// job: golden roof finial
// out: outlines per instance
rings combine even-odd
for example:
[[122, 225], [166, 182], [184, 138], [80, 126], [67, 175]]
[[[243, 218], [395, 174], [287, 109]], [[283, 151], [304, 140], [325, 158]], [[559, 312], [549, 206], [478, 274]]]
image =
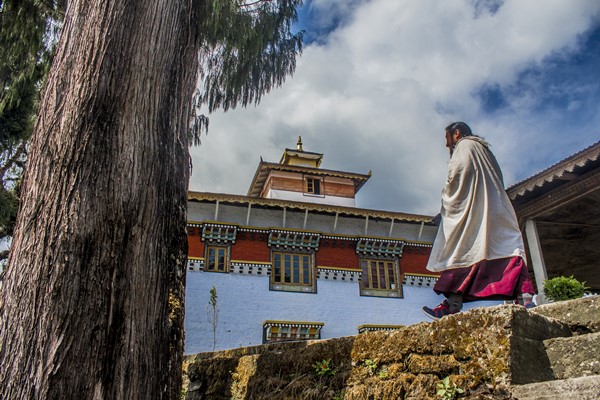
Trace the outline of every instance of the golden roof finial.
[[299, 136], [298, 139], [297, 146], [297, 150], [299, 151], [303, 151], [302, 142], [301, 136]]

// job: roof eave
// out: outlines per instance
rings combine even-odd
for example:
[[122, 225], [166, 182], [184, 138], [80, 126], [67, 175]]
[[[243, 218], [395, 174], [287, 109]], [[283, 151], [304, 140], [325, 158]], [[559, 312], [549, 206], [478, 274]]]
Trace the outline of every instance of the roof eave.
[[393, 219], [397, 221], [402, 221], [418, 223], [424, 223], [430, 225], [434, 225], [432, 216], [420, 215], [381, 210], [375, 210], [324, 204], [265, 198], [253, 197], [240, 195], [190, 191], [188, 194], [188, 201], [219, 201], [235, 203], [255, 204], [259, 205], [277, 207], [285, 207], [311, 211], [336, 213], [355, 216]]
[[510, 199], [514, 201], [515, 199], [544, 186], [544, 185], [562, 177], [567, 174], [573, 171], [576, 166], [583, 166], [588, 163], [600, 160], [600, 141], [558, 162], [534, 175], [511, 186], [506, 190]]

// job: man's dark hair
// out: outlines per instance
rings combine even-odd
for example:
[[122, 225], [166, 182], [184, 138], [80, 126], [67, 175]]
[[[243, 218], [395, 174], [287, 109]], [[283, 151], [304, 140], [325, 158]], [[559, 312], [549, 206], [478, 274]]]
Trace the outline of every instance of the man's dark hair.
[[466, 123], [462, 122], [455, 122], [446, 127], [446, 131], [453, 132], [458, 129], [461, 135], [464, 136], [471, 136], [473, 135], [471, 129]]

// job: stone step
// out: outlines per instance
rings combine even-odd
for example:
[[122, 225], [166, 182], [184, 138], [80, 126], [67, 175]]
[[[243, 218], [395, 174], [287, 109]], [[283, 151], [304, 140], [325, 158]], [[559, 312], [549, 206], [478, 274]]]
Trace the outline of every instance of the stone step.
[[514, 398], [520, 400], [588, 400], [596, 400], [600, 399], [600, 376], [596, 375], [568, 379], [534, 383], [523, 385], [516, 385], [511, 387], [511, 393]]
[[572, 331], [580, 333], [600, 332], [600, 296], [592, 296], [586, 298], [557, 302], [543, 305], [529, 309], [531, 312], [559, 320], [569, 325]]
[[600, 332], [570, 337], [555, 338], [545, 340], [544, 344], [550, 365], [556, 379], [565, 379], [596, 375], [600, 375]]

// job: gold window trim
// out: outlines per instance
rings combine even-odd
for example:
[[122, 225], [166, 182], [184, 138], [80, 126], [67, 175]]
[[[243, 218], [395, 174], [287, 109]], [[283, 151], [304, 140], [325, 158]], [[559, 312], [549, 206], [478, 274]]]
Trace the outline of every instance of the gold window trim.
[[[272, 254], [271, 280], [272, 284], [276, 285], [299, 286], [312, 287], [314, 282], [313, 259], [312, 254], [277, 251], [273, 251]], [[288, 256], [292, 257], [290, 268], [290, 282], [285, 282], [285, 264], [284, 257]], [[305, 283], [303, 278], [305, 277], [302, 262], [304, 259], [308, 259], [308, 283]], [[280, 255], [280, 271], [279, 275], [282, 280], [278, 281], [274, 280], [277, 278], [275, 261], [277, 255]], [[293, 257], [299, 257], [298, 264], [298, 282], [294, 282], [294, 261]]]
[[[211, 272], [228, 273], [230, 270], [231, 261], [230, 258], [230, 246], [225, 245], [221, 244], [216, 244], [212, 243], [205, 246], [204, 271]], [[218, 263], [215, 263], [215, 268], [210, 268], [210, 255], [209, 253], [211, 249], [218, 249], [224, 251], [224, 266], [223, 270], [218, 270]]]
[[[399, 260], [361, 257], [359, 260], [359, 266], [361, 269], [360, 296], [378, 297], [399, 298], [403, 297], [402, 283], [399, 262]], [[378, 263], [384, 263], [383, 268], [385, 287], [381, 287], [381, 265]], [[374, 286], [373, 274], [373, 268], [374, 266], [378, 285]], [[390, 263], [393, 279], [393, 288], [390, 278]], [[377, 265], [372, 265], [373, 262]], [[365, 267], [362, 266], [366, 263]]]

